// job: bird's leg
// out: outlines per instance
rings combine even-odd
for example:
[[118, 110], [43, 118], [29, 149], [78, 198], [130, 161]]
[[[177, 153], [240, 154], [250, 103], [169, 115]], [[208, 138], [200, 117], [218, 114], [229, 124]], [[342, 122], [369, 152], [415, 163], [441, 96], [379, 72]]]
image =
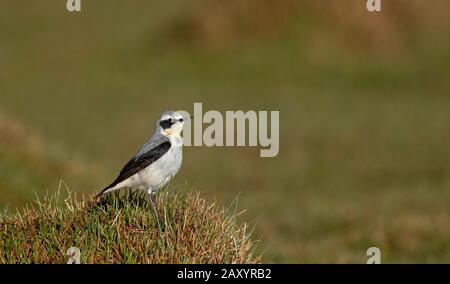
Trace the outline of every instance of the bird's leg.
[[151, 203], [157, 222], [161, 235], [162, 235], [162, 228], [160, 223], [157, 209], [156, 194], [151, 191], [149, 191], [150, 199]]
[[152, 205], [153, 209], [155, 210], [155, 214], [157, 214], [158, 210], [157, 200], [156, 197], [156, 193], [152, 193], [154, 192], [150, 193], [150, 198]]

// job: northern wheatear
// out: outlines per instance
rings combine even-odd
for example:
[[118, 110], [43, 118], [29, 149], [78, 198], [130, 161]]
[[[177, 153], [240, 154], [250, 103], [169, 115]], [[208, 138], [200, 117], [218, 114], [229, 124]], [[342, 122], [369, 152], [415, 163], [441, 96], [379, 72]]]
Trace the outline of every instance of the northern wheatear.
[[151, 137], [139, 150], [123, 168], [116, 179], [108, 186], [101, 191], [96, 197], [99, 197], [106, 193], [125, 188], [138, 189], [146, 191], [150, 195], [150, 199], [158, 221], [155, 196], [156, 192], [169, 182], [178, 172], [182, 164], [182, 152], [183, 140], [180, 134], [186, 119], [181, 114], [171, 111], [164, 111], [161, 115], [156, 124], [155, 131]]

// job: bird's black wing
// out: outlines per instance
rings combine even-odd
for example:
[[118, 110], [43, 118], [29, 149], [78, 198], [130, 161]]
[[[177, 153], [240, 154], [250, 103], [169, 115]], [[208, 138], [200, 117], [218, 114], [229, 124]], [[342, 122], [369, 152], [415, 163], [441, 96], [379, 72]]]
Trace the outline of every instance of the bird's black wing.
[[142, 155], [133, 157], [123, 168], [114, 182], [107, 187], [102, 190], [97, 196], [101, 195], [107, 190], [113, 187], [150, 165], [164, 155], [171, 147], [171, 143], [167, 141], [155, 147]]

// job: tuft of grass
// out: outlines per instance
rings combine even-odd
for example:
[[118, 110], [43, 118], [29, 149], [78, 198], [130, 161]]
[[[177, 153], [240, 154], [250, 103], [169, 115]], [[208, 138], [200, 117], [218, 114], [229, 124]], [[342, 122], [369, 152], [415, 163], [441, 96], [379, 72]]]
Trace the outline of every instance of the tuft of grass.
[[69, 248], [74, 247], [80, 249], [80, 263], [260, 263], [260, 257], [253, 255], [257, 244], [250, 239], [251, 231], [246, 223], [238, 224], [235, 219], [241, 214], [229, 209], [220, 209], [213, 203], [209, 203], [197, 193], [175, 194], [162, 193], [157, 197], [158, 213], [161, 223], [160, 229], [146, 195], [131, 192], [109, 195], [99, 201], [88, 200], [85, 196], [78, 197], [70, 191], [62, 206], [60, 200], [60, 193], [48, 196], [42, 200], [36, 199], [36, 205], [27, 206], [23, 211], [12, 214], [0, 213], [0, 263], [66, 263], [69, 258], [66, 254]]

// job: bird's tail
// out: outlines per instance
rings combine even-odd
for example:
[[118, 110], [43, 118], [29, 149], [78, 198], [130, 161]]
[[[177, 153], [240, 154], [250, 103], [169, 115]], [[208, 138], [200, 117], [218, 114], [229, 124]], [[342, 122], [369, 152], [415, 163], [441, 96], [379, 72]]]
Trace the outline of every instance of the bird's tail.
[[111, 184], [95, 195], [96, 200], [97, 199], [104, 195], [104, 194], [109, 192], [112, 189], [113, 185], [114, 184]]

